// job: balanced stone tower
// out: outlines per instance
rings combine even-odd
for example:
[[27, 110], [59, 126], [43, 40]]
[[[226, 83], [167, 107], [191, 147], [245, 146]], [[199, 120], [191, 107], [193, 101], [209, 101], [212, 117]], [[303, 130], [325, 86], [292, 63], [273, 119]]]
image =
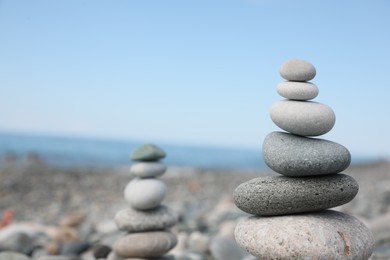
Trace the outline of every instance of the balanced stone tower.
[[273, 170], [282, 175], [255, 178], [238, 186], [234, 192], [234, 200], [237, 207], [253, 216], [248, 217], [238, 223], [235, 230], [235, 238], [238, 244], [259, 259], [368, 259], [373, 252], [373, 236], [369, 229], [353, 216], [336, 211], [327, 209], [345, 204], [352, 200], [358, 192], [358, 184], [351, 176], [340, 173], [349, 166], [351, 159], [349, 151], [342, 145], [327, 140], [310, 137], [323, 135], [331, 130], [335, 123], [335, 115], [332, 109], [324, 104], [308, 101], [315, 98], [319, 92], [317, 86], [309, 82], [316, 76], [316, 70], [312, 64], [302, 60], [290, 60], [281, 65], [280, 74], [286, 81], [277, 85], [277, 92], [286, 99], [275, 103], [271, 108], [270, 113], [272, 121], [285, 132], [272, 132], [265, 138], [262, 149], [264, 161]]
[[157, 178], [165, 173], [166, 169], [165, 165], [158, 161], [166, 156], [165, 152], [156, 146], [151, 144], [147, 144], [140, 147], [133, 152], [131, 156], [132, 160], [137, 161], [131, 166], [130, 171], [134, 178], [127, 185], [124, 192], [124, 197], [129, 207], [118, 212], [115, 216], [115, 221], [119, 230], [127, 232], [127, 234], [116, 242], [113, 248], [115, 258], [132, 259], [173, 259], [164, 255], [177, 244], [177, 239], [175, 235], [167, 230], [177, 223], [177, 215], [167, 207], [161, 204], [166, 194], [166, 186], [164, 182]]

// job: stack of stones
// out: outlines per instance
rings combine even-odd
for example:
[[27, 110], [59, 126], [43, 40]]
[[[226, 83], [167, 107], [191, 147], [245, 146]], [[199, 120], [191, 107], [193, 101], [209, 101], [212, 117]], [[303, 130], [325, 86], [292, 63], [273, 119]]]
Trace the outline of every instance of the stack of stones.
[[166, 194], [166, 186], [164, 182], [156, 177], [162, 176], [166, 170], [166, 166], [158, 161], [166, 156], [165, 152], [155, 145], [147, 144], [140, 147], [133, 152], [131, 156], [132, 160], [137, 161], [131, 166], [130, 171], [134, 178], [127, 185], [124, 192], [124, 197], [129, 207], [118, 212], [115, 216], [115, 221], [119, 230], [127, 232], [127, 234], [116, 242], [113, 249], [116, 258], [131, 259], [172, 259], [170, 256], [163, 256], [177, 244], [177, 239], [175, 235], [167, 230], [176, 224], [177, 220], [177, 215], [167, 207], [161, 204]]
[[335, 115], [331, 108], [323, 104], [309, 101], [318, 95], [317, 85], [307, 82], [315, 77], [316, 71], [313, 65], [303, 60], [289, 60], [280, 67], [280, 75], [288, 81], [278, 84], [277, 92], [286, 99], [275, 103], [270, 110], [271, 119], [279, 127], [287, 132], [272, 132], [265, 138], [262, 149], [264, 161], [273, 170], [282, 175], [255, 178], [238, 186], [234, 192], [234, 199], [236, 206], [248, 213], [253, 215], [239, 222], [235, 230], [235, 237], [238, 244], [259, 259], [368, 259], [373, 252], [373, 238], [369, 229], [356, 218], [340, 212], [327, 209], [345, 204], [352, 200], [358, 192], [358, 184], [352, 177], [340, 173], [349, 166], [351, 159], [349, 151], [341, 145], [327, 140], [307, 137], [322, 135], [330, 131], [335, 123]]

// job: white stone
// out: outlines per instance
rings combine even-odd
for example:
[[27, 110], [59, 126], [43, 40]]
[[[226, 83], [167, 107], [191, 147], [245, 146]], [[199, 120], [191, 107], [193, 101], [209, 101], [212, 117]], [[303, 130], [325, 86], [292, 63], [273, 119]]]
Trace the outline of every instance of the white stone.
[[322, 135], [330, 131], [334, 126], [336, 117], [332, 109], [328, 106], [320, 103], [309, 101], [282, 100], [273, 104], [270, 110], [270, 115], [273, 122], [282, 129], [293, 134], [304, 136], [317, 136]]
[[249, 217], [239, 222], [235, 231], [235, 238], [237, 243], [251, 254], [261, 259], [316, 259], [321, 260], [336, 259], [367, 260], [373, 252], [374, 242], [371, 231], [362, 223], [352, 216], [336, 211], [327, 210], [321, 212], [308, 214], [271, 217]]
[[308, 81], [314, 78], [316, 74], [316, 70], [314, 66], [310, 63], [306, 61], [302, 60], [289, 60], [282, 64], [280, 68], [280, 73], [283, 78], [290, 81], [299, 81], [301, 82]]
[[151, 178], [160, 176], [164, 174], [167, 168], [163, 163], [157, 162], [140, 162], [133, 164], [130, 168], [130, 173], [134, 176], [142, 178]]
[[277, 93], [281, 96], [288, 99], [297, 100], [309, 100], [313, 99], [318, 96], [319, 91], [318, 87], [314, 84], [307, 82], [300, 82], [286, 81], [288, 82], [283, 82], [278, 85], [277, 88]]
[[127, 202], [135, 209], [142, 210], [146, 210], [155, 208], [160, 205], [165, 197], [166, 193], [166, 186], [164, 182], [160, 180], [156, 179], [144, 179], [136, 178], [129, 182], [125, 189], [124, 193], [124, 197]]

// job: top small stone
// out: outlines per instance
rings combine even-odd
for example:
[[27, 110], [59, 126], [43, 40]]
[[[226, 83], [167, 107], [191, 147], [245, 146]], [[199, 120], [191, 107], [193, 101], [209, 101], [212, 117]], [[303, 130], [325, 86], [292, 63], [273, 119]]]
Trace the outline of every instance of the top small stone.
[[296, 81], [303, 82], [312, 80], [315, 76], [316, 74], [316, 70], [314, 66], [310, 63], [306, 61], [302, 60], [289, 60], [287, 61], [281, 65], [280, 69], [280, 73], [283, 78], [290, 81]]
[[137, 161], [157, 161], [162, 158], [166, 157], [166, 153], [160, 148], [152, 144], [145, 144], [135, 150], [130, 156], [132, 160]]

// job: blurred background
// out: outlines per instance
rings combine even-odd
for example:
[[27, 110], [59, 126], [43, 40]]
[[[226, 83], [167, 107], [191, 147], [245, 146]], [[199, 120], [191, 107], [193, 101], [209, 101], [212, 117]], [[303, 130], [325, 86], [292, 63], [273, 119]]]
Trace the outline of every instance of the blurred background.
[[387, 78], [390, 65], [390, 15], [390, 3], [386, 1], [289, 1], [285, 0], [185, 1], [43, 1], [0, 0], [0, 156], [9, 161], [19, 161], [27, 157], [40, 159], [57, 166], [115, 166], [128, 164], [128, 154], [141, 143], [152, 142], [164, 147], [168, 153], [167, 164], [212, 168], [262, 168], [261, 149], [262, 140], [270, 132], [278, 129], [269, 118], [269, 107], [281, 98], [274, 89], [283, 80], [279, 74], [279, 66], [288, 59], [306, 59], [317, 68], [317, 75], [312, 81], [320, 88], [320, 95], [314, 100], [329, 105], [336, 113], [336, 124], [331, 132], [321, 137], [340, 143], [350, 149], [354, 162], [388, 159], [390, 155], [389, 85]]

